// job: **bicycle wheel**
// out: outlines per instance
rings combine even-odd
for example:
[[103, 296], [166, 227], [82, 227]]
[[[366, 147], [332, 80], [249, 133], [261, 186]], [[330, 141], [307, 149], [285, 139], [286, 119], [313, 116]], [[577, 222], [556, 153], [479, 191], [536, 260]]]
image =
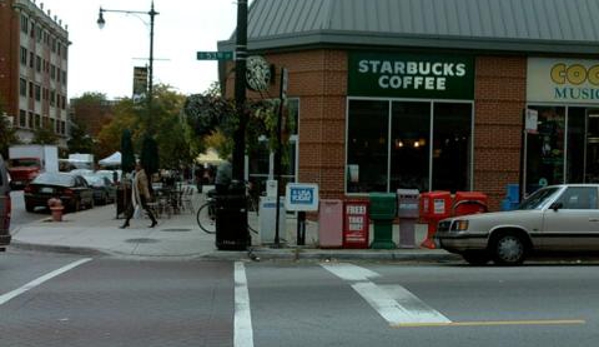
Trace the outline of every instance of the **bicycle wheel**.
[[211, 213], [210, 209], [212, 208], [212, 203], [208, 202], [201, 206], [198, 210], [196, 218], [198, 225], [200, 229], [209, 234], [214, 234], [216, 231], [216, 220], [215, 216]]

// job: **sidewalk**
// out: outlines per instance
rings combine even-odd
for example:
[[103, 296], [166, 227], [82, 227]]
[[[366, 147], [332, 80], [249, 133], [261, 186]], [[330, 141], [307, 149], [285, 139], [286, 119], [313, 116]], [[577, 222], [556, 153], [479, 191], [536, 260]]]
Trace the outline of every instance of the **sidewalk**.
[[[249, 259], [250, 255], [248, 251], [218, 251], [215, 245], [215, 236], [202, 232], [197, 225], [195, 212], [185, 211], [170, 218], [162, 218], [154, 229], [147, 228], [150, 222], [147, 218], [132, 220], [130, 228], [120, 229], [123, 219], [116, 219], [115, 204], [105, 206], [97, 206], [93, 209], [64, 215], [62, 222], [52, 222], [50, 215], [42, 221], [27, 224], [12, 231], [13, 239], [10, 247], [31, 250], [80, 254], [85, 255], [107, 255], [128, 258], [151, 259], [211, 259], [232, 260]], [[438, 262], [456, 260], [460, 258], [443, 250], [411, 249], [376, 250], [372, 249], [318, 249], [318, 223], [308, 221], [306, 229], [305, 246], [297, 246], [296, 241], [297, 220], [288, 214], [286, 230], [281, 233], [281, 239], [286, 241], [281, 248], [274, 248], [270, 245], [261, 244], [260, 235], [252, 235], [252, 256], [264, 260], [274, 259], [297, 260], [305, 259], [322, 260], [345, 259], [374, 260], [430, 261]], [[416, 229], [416, 244], [420, 243], [426, 234], [426, 226], [418, 225]], [[194, 194], [194, 208], [199, 207], [203, 200], [203, 194]], [[250, 223], [257, 228], [258, 223], [257, 216], [250, 214]], [[399, 231], [395, 225], [394, 242], [398, 243]]]

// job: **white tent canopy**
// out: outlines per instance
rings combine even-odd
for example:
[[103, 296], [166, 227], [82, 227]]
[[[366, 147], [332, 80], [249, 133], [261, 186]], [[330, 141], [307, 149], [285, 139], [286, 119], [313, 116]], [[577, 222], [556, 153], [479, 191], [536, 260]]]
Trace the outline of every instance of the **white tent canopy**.
[[121, 153], [118, 151], [105, 158], [100, 160], [98, 163], [103, 166], [116, 166], [121, 165]]
[[211, 148], [208, 148], [206, 152], [201, 154], [196, 158], [196, 162], [200, 164], [210, 164], [217, 165], [223, 162], [223, 159], [220, 158], [218, 153], [215, 149]]

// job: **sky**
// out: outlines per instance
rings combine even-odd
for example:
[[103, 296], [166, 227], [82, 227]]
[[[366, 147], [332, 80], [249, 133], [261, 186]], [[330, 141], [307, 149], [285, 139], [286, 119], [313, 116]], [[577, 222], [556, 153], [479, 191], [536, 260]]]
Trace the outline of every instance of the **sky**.
[[[142, 14], [138, 16], [121, 13], [104, 12], [104, 18], [106, 23], [103, 29], [99, 29], [97, 22], [100, 7], [109, 10], [124, 10], [150, 12], [151, 0], [36, 0], [37, 4], [43, 3], [44, 11], [51, 10], [51, 17], [55, 16], [68, 26], [69, 37], [68, 98], [78, 97], [87, 92], [103, 92], [109, 99], [132, 96], [133, 66], [143, 66], [148, 64], [150, 41], [150, 15]], [[226, 40], [230, 37], [236, 27], [237, 15], [237, 3], [233, 0], [154, 0], [155, 11], [160, 13], [155, 16], [154, 31], [154, 84], [161, 83], [170, 85], [178, 92], [185, 94], [200, 93], [206, 91], [212, 82], [217, 81], [217, 62], [196, 60], [196, 51], [217, 51], [217, 41]]]

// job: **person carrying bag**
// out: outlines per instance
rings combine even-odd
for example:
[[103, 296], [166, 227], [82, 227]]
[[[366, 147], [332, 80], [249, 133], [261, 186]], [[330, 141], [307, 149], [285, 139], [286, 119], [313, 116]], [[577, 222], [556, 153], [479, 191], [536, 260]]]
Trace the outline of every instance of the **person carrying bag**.
[[156, 226], [157, 222], [152, 212], [149, 208], [147, 202], [152, 198], [149, 189], [149, 185], [147, 176], [141, 165], [138, 161], [136, 164], [135, 171], [136, 171], [132, 186], [132, 203], [127, 213], [125, 222], [120, 228], [122, 229], [130, 226], [130, 219], [133, 217], [137, 218], [141, 217], [141, 209], [145, 210], [152, 223], [148, 228], [152, 228]]

